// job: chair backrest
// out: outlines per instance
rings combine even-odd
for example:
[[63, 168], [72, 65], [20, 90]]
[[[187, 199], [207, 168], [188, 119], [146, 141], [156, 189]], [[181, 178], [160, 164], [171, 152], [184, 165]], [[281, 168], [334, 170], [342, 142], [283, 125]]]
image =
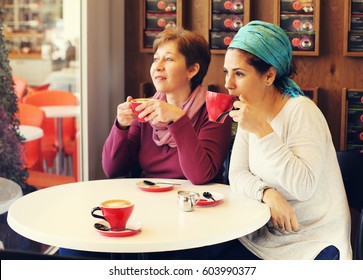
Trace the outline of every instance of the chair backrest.
[[[231, 147], [228, 151], [224, 161], [223, 164], [224, 169], [223, 174], [223, 184], [229, 185], [229, 171], [231, 155]], [[233, 145], [232, 143], [231, 146]]]
[[[363, 257], [362, 241], [363, 231], [363, 184], [362, 175], [363, 159], [363, 154], [358, 152], [340, 151], [342, 152], [337, 152], [337, 156], [340, 167], [350, 209], [351, 209], [352, 223], [352, 229], [353, 237], [352, 235], [353, 245], [353, 255], [354, 259], [362, 259]], [[359, 218], [355, 218], [356, 215]]]
[[363, 163], [363, 153], [345, 151], [341, 151], [337, 153], [338, 160], [342, 175], [346, 191], [349, 204], [350, 207], [360, 212], [363, 206], [363, 177], [362, 173]]
[[18, 107], [19, 111], [18, 115], [20, 122], [20, 124], [25, 125], [31, 125], [39, 127], [42, 127], [45, 118], [45, 114], [43, 110], [36, 106], [29, 104], [22, 103], [18, 103]]
[[[28, 104], [22, 103], [18, 103], [18, 117], [21, 125], [30, 125], [38, 127], [42, 127], [45, 119], [45, 114], [43, 110], [36, 106]], [[41, 143], [41, 139], [35, 140], [23, 143], [24, 151], [24, 159], [25, 167], [36, 170], [41, 171], [43, 170], [42, 161]]]
[[38, 90], [24, 97], [24, 103], [32, 104], [38, 106], [42, 106], [63, 105], [78, 105], [78, 99], [73, 93], [65, 91], [59, 90]]
[[49, 86], [50, 88], [50, 83], [46, 83], [38, 86], [30, 87], [29, 85], [27, 89], [29, 93], [32, 93], [36, 91], [47, 90], [48, 90]]
[[[31, 125], [39, 127], [43, 127], [43, 125], [45, 118], [45, 114], [43, 110], [36, 106], [28, 104], [22, 103], [18, 103], [18, 107], [19, 111], [18, 114], [20, 124], [27, 125]], [[41, 145], [41, 139], [35, 140], [23, 143], [24, 151], [24, 159], [25, 167], [36, 170], [41, 171], [43, 170], [42, 158]]]
[[26, 95], [27, 89], [28, 86], [26, 81], [23, 79], [19, 77], [13, 76], [14, 88], [15, 94], [17, 95], [19, 102], [21, 102], [23, 97]]
[[362, 208], [359, 219], [358, 218], [357, 229], [357, 233], [354, 247], [355, 257], [356, 260], [363, 260], [363, 248], [362, 250], [363, 242], [363, 208]]
[[[23, 98], [23, 102], [27, 104], [31, 104], [37, 106], [45, 106], [68, 105], [78, 105], [78, 99], [73, 93], [65, 91], [59, 90], [42, 90], [33, 92], [27, 95]], [[69, 118], [62, 118], [63, 135], [63, 139], [64, 143], [69, 140], [74, 140], [76, 132], [76, 126], [75, 117]], [[55, 129], [54, 120], [50, 118], [46, 118], [44, 122], [43, 128], [45, 136], [49, 141], [50, 137], [55, 140]]]
[[235, 138], [237, 131], [237, 123], [233, 122], [232, 124], [231, 133], [231, 137], [232, 137], [231, 141], [230, 146], [226, 155], [225, 159], [223, 163], [224, 170], [223, 175], [223, 184], [229, 185], [230, 184], [229, 179], [229, 174], [231, 155], [233, 146], [235, 139]]

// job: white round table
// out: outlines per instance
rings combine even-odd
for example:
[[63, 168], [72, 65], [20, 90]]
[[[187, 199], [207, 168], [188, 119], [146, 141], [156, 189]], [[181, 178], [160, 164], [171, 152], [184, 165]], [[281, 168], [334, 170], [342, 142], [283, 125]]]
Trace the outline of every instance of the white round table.
[[0, 177], [0, 214], [6, 213], [8, 210], [10, 205], [19, 198], [23, 195], [22, 190], [20, 186], [14, 182], [5, 178]]
[[77, 105], [59, 105], [55, 106], [41, 106], [40, 108], [44, 111], [47, 118], [58, 118], [71, 117], [75, 117], [79, 115], [80, 113], [80, 107]]
[[[113, 180], [101, 180], [73, 183], [40, 190], [24, 196], [11, 205], [8, 214], [8, 223], [13, 230], [28, 238], [42, 243], [64, 248], [89, 251], [119, 253], [136, 252], [150, 252], [167, 251], [194, 248], [223, 242], [234, 239], [252, 232], [263, 226], [270, 219], [270, 212], [268, 206], [255, 200], [247, 199], [230, 191], [230, 187], [226, 185], [214, 184], [196, 186], [185, 180], [169, 180], [182, 184], [166, 192], [145, 192], [135, 185], [142, 179], [115, 179]], [[100, 220], [91, 216], [91, 209], [99, 205], [101, 201], [115, 198], [129, 199], [135, 203], [134, 211], [130, 219], [142, 224], [141, 232], [127, 237], [108, 237], [100, 235], [94, 228], [94, 224]], [[217, 192], [223, 195], [223, 200], [219, 204], [212, 206], [201, 206], [190, 212], [183, 212], [178, 205], [178, 190], [194, 190], [201, 194], [205, 191]], [[162, 181], [156, 179], [152, 181]]]
[[19, 125], [19, 133], [25, 138], [25, 142], [27, 142], [35, 140], [43, 137], [44, 133], [42, 129], [38, 127], [34, 126], [26, 125]]

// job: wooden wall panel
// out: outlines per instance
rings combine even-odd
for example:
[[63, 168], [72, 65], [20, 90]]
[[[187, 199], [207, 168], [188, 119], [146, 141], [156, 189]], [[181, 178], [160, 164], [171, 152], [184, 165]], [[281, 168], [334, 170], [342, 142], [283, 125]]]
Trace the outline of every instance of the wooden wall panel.
[[[343, 88], [363, 88], [363, 58], [357, 57], [343, 57], [344, 0], [321, 0], [320, 31], [320, 53], [318, 57], [293, 56], [299, 73], [293, 79], [303, 88], [319, 87], [319, 100], [318, 104], [326, 118], [332, 133], [333, 141], [338, 150], [340, 145], [341, 109], [341, 96]], [[125, 76], [125, 95], [139, 96], [139, 84], [143, 82], [150, 82], [149, 69], [152, 59], [152, 54], [141, 54], [138, 50], [139, 38], [134, 34], [139, 34], [139, 1], [127, 1], [126, 9]], [[208, 38], [208, 6], [209, 0], [184, 0], [184, 27], [202, 33]], [[223, 71], [224, 55], [214, 53], [208, 74], [204, 81], [204, 85], [216, 84], [221, 91], [226, 92], [224, 88], [224, 75]], [[251, 20], [255, 19], [273, 22], [274, 17], [273, 0], [251, 0]]]

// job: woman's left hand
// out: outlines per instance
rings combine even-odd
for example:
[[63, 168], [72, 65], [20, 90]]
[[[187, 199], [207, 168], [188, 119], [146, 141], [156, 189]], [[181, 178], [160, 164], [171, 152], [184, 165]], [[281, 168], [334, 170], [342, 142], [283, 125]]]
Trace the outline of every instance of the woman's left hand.
[[142, 112], [139, 115], [140, 118], [145, 118], [146, 121], [151, 121], [152, 124], [163, 123], [167, 123], [174, 122], [181, 118], [185, 113], [182, 109], [174, 105], [168, 103], [164, 101], [152, 99], [138, 107]]
[[271, 221], [275, 228], [281, 231], [286, 231], [290, 232], [299, 230], [299, 226], [295, 212], [293, 207], [288, 202], [281, 193], [271, 187], [270, 189], [265, 189], [263, 197], [263, 202], [267, 204], [270, 208], [271, 214]]

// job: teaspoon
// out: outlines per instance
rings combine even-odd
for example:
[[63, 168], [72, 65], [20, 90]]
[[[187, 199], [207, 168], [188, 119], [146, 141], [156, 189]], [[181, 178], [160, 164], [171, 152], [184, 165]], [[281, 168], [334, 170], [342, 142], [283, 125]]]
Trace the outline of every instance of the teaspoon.
[[[99, 223], [95, 223], [94, 226], [97, 229], [103, 231], [111, 231], [111, 228], [103, 224]], [[130, 228], [125, 228], [123, 229], [113, 229], [113, 231], [138, 231], [140, 230], [128, 229]]]
[[211, 193], [209, 192], [203, 192], [203, 196], [208, 199], [213, 199], [211, 200], [216, 201], [213, 197]]
[[217, 117], [216, 122], [220, 122], [225, 115], [229, 114], [230, 111], [227, 111], [223, 112]]
[[239, 108], [231, 108], [233, 109], [223, 112], [217, 117], [216, 122], [220, 122], [224, 116], [229, 114], [232, 110], [239, 110]]
[[154, 182], [147, 180], [143, 180], [143, 182], [147, 185], [153, 186], [158, 184], [162, 184], [175, 185], [181, 185], [179, 184], [168, 182]]

